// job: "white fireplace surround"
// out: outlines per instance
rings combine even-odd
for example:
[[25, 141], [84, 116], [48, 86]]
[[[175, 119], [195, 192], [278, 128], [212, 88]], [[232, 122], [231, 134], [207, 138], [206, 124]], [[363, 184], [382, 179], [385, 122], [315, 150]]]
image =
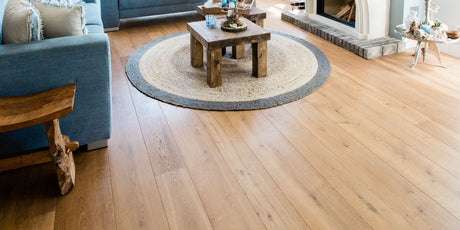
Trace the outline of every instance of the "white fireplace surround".
[[322, 22], [338, 29], [358, 37], [360, 39], [372, 39], [388, 36], [390, 15], [390, 0], [355, 0], [356, 10], [355, 28], [343, 24], [322, 16], [316, 14], [317, 0], [306, 0], [307, 8], [310, 18]]

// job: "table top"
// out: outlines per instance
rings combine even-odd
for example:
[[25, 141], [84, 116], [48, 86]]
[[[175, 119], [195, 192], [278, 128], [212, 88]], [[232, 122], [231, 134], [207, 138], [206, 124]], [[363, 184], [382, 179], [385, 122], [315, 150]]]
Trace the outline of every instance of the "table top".
[[454, 43], [458, 41], [460, 40], [458, 39], [449, 39], [451, 38], [443, 39], [425, 39], [415, 38], [413, 35], [409, 34], [400, 34], [405, 38], [407, 38], [413, 40], [425, 42], [439, 43], [442, 44]]
[[266, 40], [270, 40], [271, 36], [270, 32], [261, 27], [257, 25], [245, 18], [240, 18], [247, 26], [247, 30], [242, 32], [236, 32], [236, 33], [221, 31], [220, 26], [221, 22], [225, 21], [227, 19], [217, 19], [216, 28], [212, 29], [206, 26], [205, 21], [202, 21], [187, 23], [187, 30], [204, 46], [211, 49], [244, 44], [255, 43]]
[[[265, 19], [266, 19], [266, 12], [256, 8], [257, 7], [252, 7], [249, 13], [250, 14], [243, 14], [244, 17], [252, 21], [256, 20]], [[206, 14], [204, 9], [202, 8], [205, 6], [201, 5], [203, 6], [197, 6], [197, 11], [200, 15], [205, 16]], [[220, 17], [226, 17], [226, 12], [223, 12], [219, 14], [213, 14], [211, 15], [216, 15], [217, 19], [220, 15]]]

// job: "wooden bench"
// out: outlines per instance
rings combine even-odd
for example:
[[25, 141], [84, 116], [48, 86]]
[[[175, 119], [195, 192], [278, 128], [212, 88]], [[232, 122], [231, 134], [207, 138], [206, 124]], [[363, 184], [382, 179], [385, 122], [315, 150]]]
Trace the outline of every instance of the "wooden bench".
[[[51, 160], [55, 163], [59, 187], [62, 195], [64, 195], [71, 191], [75, 183], [75, 166], [72, 152], [79, 147], [78, 142], [70, 142], [69, 137], [61, 134], [59, 123], [59, 118], [72, 112], [73, 108], [76, 85], [72, 84], [40, 93], [32, 95], [15, 97], [4, 97], [0, 98], [0, 132], [6, 132], [36, 125], [44, 123], [49, 145], [49, 150], [4, 159], [0, 159], [0, 171], [4, 171], [33, 165], [46, 162]], [[48, 159], [44, 156], [48, 154]]]

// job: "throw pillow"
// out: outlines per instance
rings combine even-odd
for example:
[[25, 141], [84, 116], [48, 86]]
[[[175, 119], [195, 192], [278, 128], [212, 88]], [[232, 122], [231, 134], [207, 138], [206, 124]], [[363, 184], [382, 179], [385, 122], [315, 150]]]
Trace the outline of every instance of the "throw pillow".
[[9, 0], [6, 6], [5, 11], [3, 16], [2, 35], [3, 43], [7, 44], [10, 43], [17, 43], [28, 42], [38, 40], [43, 40], [42, 19], [41, 21], [40, 13], [30, 2], [23, 0]]
[[32, 0], [33, 5], [39, 10], [43, 21], [44, 30], [44, 34], [46, 38], [51, 38], [67, 36], [80, 35], [87, 34], [87, 30], [85, 26], [86, 22], [84, 15], [83, 2], [74, 0]]

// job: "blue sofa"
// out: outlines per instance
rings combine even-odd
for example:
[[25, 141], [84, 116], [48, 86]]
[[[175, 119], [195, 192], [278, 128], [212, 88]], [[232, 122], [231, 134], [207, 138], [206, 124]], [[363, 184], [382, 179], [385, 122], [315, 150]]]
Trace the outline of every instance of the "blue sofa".
[[196, 6], [205, 4], [206, 0], [102, 0], [102, 17], [104, 24], [105, 28], [118, 28], [120, 19], [162, 14], [173, 13], [188, 11], [192, 11], [196, 10]]
[[[87, 0], [84, 6], [86, 13], [88, 35], [55, 38], [27, 43], [11, 44], [0, 44], [0, 97], [27, 95], [44, 91], [76, 82], [76, 93], [73, 113], [60, 119], [62, 133], [69, 136], [71, 140], [79, 141], [81, 146], [88, 144], [105, 144], [111, 133], [111, 75], [110, 50], [108, 37], [104, 32], [101, 16], [100, 0]], [[16, 153], [48, 146], [46, 135], [43, 125], [32, 127], [0, 134], [0, 158]], [[7, 0], [0, 0], [0, 18], [2, 18]], [[2, 20], [0, 20], [0, 32], [2, 27]]]

